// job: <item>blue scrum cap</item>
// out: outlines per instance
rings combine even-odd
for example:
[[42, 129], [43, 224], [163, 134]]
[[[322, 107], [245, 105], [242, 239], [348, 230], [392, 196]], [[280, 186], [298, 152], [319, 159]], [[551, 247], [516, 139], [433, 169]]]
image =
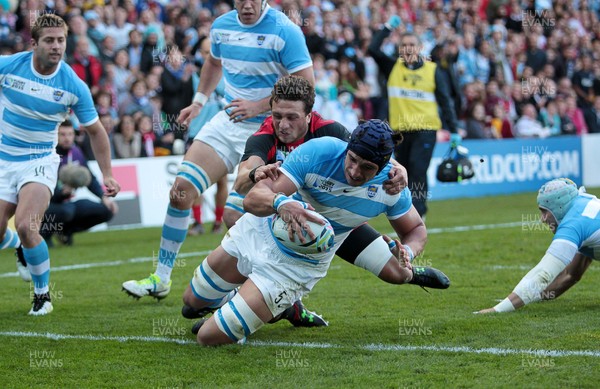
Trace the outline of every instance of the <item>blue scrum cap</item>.
[[541, 187], [538, 193], [537, 200], [538, 206], [551, 212], [554, 216], [557, 222], [560, 223], [572, 205], [573, 201], [578, 195], [578, 189], [576, 184], [571, 180], [567, 178], [557, 178], [546, 183]]
[[379, 166], [378, 174], [382, 169], [389, 162], [395, 147], [395, 142], [392, 137], [393, 133], [390, 127], [386, 122], [377, 119], [373, 119], [359, 124], [353, 132], [348, 143], [347, 149], [352, 151], [362, 158]]

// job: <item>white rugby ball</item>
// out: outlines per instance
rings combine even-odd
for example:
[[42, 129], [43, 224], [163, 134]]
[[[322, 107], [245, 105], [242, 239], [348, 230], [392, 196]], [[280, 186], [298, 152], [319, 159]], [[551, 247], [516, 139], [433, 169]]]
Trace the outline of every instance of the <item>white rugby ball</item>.
[[303, 232], [305, 243], [301, 243], [299, 237], [295, 236], [293, 242], [289, 238], [287, 223], [282, 219], [280, 215], [276, 215], [273, 219], [272, 224], [272, 229], [274, 237], [283, 245], [296, 253], [305, 254], [315, 254], [329, 251], [333, 247], [335, 234], [333, 228], [327, 219], [318, 213], [313, 211], [308, 210], [306, 211], [318, 217], [327, 223], [323, 225], [310, 221], [306, 222], [308, 226], [315, 236], [315, 239], [311, 240], [307, 231], [305, 229]]

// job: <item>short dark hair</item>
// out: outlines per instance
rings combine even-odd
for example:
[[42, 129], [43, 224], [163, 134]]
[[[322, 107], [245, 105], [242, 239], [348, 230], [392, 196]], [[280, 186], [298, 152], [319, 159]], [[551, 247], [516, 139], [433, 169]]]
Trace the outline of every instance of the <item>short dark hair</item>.
[[308, 80], [303, 77], [295, 75], [286, 75], [277, 81], [274, 86], [271, 94], [270, 105], [272, 107], [273, 102], [277, 102], [281, 100], [292, 101], [302, 101], [304, 104], [304, 110], [306, 114], [309, 114], [313, 109], [315, 98], [315, 90]]
[[60, 127], [74, 127], [73, 122], [72, 124], [71, 120], [67, 119], [63, 121], [60, 125]]

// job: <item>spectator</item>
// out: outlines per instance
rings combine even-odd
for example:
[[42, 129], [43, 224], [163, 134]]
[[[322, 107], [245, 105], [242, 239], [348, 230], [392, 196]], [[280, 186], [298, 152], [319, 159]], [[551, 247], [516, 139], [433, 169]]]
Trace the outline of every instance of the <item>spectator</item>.
[[459, 85], [462, 87], [467, 84], [474, 81], [477, 76], [478, 78], [478, 53], [475, 47], [475, 35], [469, 32], [464, 34], [463, 45], [459, 51], [457, 62], [457, 74], [459, 78]]
[[84, 18], [88, 25], [87, 35], [93, 42], [97, 46], [99, 46], [106, 35], [106, 26], [101, 20], [100, 16], [95, 10], [89, 10], [84, 13]]
[[127, 47], [129, 43], [129, 35], [131, 31], [135, 29], [135, 26], [127, 21], [128, 13], [127, 15], [127, 10], [121, 7], [117, 7], [114, 14], [114, 24], [107, 27], [106, 31], [106, 35], [112, 37], [114, 44], [114, 49], [119, 50]]
[[141, 59], [143, 47], [142, 34], [138, 31], [134, 29], [130, 31], [129, 36], [129, 44], [127, 47], [127, 51], [129, 55], [129, 67], [132, 72], [137, 73], [140, 69]]
[[311, 55], [319, 53], [323, 54], [324, 49], [326, 41], [321, 34], [317, 31], [316, 26], [316, 22], [317, 16], [316, 12], [310, 12], [306, 19], [306, 23], [303, 27], [303, 31], [305, 36], [306, 42], [309, 52]]
[[581, 60], [581, 69], [575, 72], [572, 81], [572, 86], [577, 96], [577, 106], [582, 109], [584, 113], [590, 108], [594, 101], [594, 82], [595, 76], [593, 70], [593, 60], [590, 53], [583, 53]]
[[98, 58], [102, 64], [113, 63], [115, 58], [115, 48], [114, 39], [111, 35], [106, 35], [102, 40], [99, 49], [99, 54]]
[[560, 96], [556, 101], [557, 105], [557, 109], [561, 122], [561, 135], [576, 135], [577, 130], [568, 113], [568, 109], [565, 97]]
[[[453, 101], [456, 117], [460, 116], [462, 109], [462, 95], [459, 83], [459, 77], [457, 73], [457, 64], [459, 49], [457, 37], [451, 36], [441, 44], [437, 45], [433, 50], [431, 54], [431, 58], [445, 75], [448, 83], [450, 95]], [[443, 128], [450, 128], [449, 124], [445, 122], [445, 116], [441, 116]]]
[[558, 107], [556, 102], [550, 101], [540, 111], [539, 119], [543, 126], [550, 129], [550, 136], [554, 136], [561, 135], [561, 127], [562, 125], [560, 115], [558, 111]]
[[473, 105], [471, 110], [468, 116], [466, 124], [466, 139], [490, 139], [495, 138], [495, 134], [493, 133], [491, 128], [487, 125], [486, 120], [486, 114], [484, 105], [480, 102], [478, 102]]
[[196, 70], [194, 64], [186, 60], [180, 50], [178, 46], [167, 46], [168, 56], [165, 61], [165, 66], [161, 78], [161, 95], [163, 103], [162, 110], [166, 115], [166, 119], [167, 131], [173, 131], [176, 139], [183, 139], [184, 135], [184, 131], [176, 131], [180, 128], [177, 119], [181, 110], [191, 104], [194, 94], [192, 75]]
[[585, 122], [583, 111], [577, 107], [576, 98], [573, 94], [566, 98], [566, 102], [567, 114], [571, 121], [574, 125], [576, 130], [576, 134], [579, 135], [587, 133], [587, 126]]
[[594, 103], [588, 114], [588, 117], [586, 121], [588, 125], [588, 129], [589, 133], [600, 133], [600, 96], [595, 96]]
[[[80, 15], [75, 15], [70, 17], [68, 21], [69, 29], [69, 33], [67, 37], [67, 43], [66, 56], [68, 61], [72, 59], [73, 55], [76, 50], [76, 45], [79, 40], [83, 38], [88, 38], [87, 31], [87, 24], [84, 18]], [[97, 58], [99, 54], [98, 46], [92, 42], [88, 42], [88, 53], [93, 56]]]
[[537, 113], [534, 104], [526, 104], [523, 108], [523, 113], [516, 123], [514, 130], [516, 138], [544, 138], [550, 135], [550, 129], [544, 127], [537, 119]]
[[108, 114], [111, 116], [114, 121], [118, 121], [118, 114], [112, 103], [112, 97], [110, 93], [101, 89], [95, 96], [95, 108], [99, 115]]
[[117, 88], [115, 84], [114, 78], [115, 74], [115, 64], [106, 64], [103, 75], [100, 81], [100, 89], [110, 94], [111, 96], [113, 106], [118, 112], [119, 105]]
[[144, 80], [136, 80], [132, 85], [130, 91], [122, 101], [119, 112], [120, 115], [132, 115], [135, 119], [145, 114], [145, 115], [154, 116], [154, 110], [147, 95], [147, 87]]
[[113, 142], [116, 158], [139, 158], [142, 154], [142, 136], [136, 129], [136, 124], [132, 116], [126, 115], [121, 118], [121, 119], [113, 138]]
[[490, 122], [491, 126], [496, 138], [513, 138], [512, 125], [510, 120], [508, 119], [506, 110], [504, 108], [500, 103], [493, 108], [491, 121]]
[[527, 38], [527, 54], [525, 65], [532, 68], [534, 73], [536, 73], [543, 68], [543, 67], [547, 62], [547, 57], [545, 52], [539, 48], [538, 43], [538, 36], [535, 34], [530, 34]]
[[141, 54], [140, 61], [140, 71], [145, 74], [149, 72], [152, 66], [160, 64], [160, 56], [159, 58], [160, 50], [158, 44], [159, 35], [155, 32], [149, 32], [144, 35], [144, 42]]
[[114, 85], [116, 86], [117, 98], [120, 102], [124, 101], [132, 85], [136, 78], [132, 71], [129, 68], [129, 55], [126, 49], [122, 49], [115, 53], [113, 71], [114, 69]]
[[90, 54], [90, 45], [89, 38], [82, 36], [77, 41], [75, 50], [73, 53], [73, 60], [71, 66], [79, 78], [85, 82], [94, 96], [97, 92], [100, 84], [100, 79], [102, 75], [102, 65], [96, 57]]
[[175, 33], [174, 38], [174, 42], [185, 54], [189, 54], [190, 49], [196, 44], [199, 38], [198, 33], [192, 24], [192, 19], [189, 13], [184, 10], [177, 16], [176, 21]]
[[154, 149], [157, 139], [156, 133], [154, 131], [154, 125], [151, 117], [146, 115], [142, 115], [136, 123], [136, 132], [141, 133], [141, 144], [142, 142], [141, 155], [143, 157], [154, 157], [155, 153]]

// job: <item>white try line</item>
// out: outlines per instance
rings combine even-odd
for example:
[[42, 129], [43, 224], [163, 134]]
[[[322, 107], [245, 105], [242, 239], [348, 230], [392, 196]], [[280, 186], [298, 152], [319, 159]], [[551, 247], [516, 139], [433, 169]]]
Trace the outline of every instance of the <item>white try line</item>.
[[[530, 265], [498, 265], [486, 266], [486, 268], [494, 270], [530, 270], [536, 265], [534, 264]], [[587, 271], [596, 271], [600, 270], [600, 267], [595, 266], [590, 266]]]
[[[84, 269], [99, 267], [104, 267], [117, 266], [134, 263], [149, 262], [156, 260], [156, 257], [138, 257], [125, 260], [120, 260], [105, 262], [88, 263], [62, 266], [50, 268], [52, 272], [61, 271]], [[503, 223], [465, 226], [461, 226], [437, 228], [432, 228], [428, 229], [428, 234], [450, 233], [459, 232], [482, 230], [502, 228], [510, 228], [523, 225], [521, 222], [511, 222], [509, 223]], [[195, 252], [185, 253], [180, 253], [177, 257], [183, 258], [208, 255], [212, 250]], [[0, 278], [18, 277], [19, 276], [18, 272], [14, 272], [0, 273]], [[395, 232], [391, 232], [385, 235], [392, 237], [396, 237]]]
[[[588, 350], [552, 350], [489, 348], [475, 348], [463, 346], [429, 346], [381, 344], [356, 345], [348, 346], [325, 343], [314, 343], [306, 342], [302, 343], [267, 341], [250, 341], [246, 343], [251, 346], [268, 347], [280, 347], [322, 349], [338, 349], [351, 348], [368, 351], [396, 352], [417, 351], [445, 352], [463, 354], [519, 355], [524, 355], [538, 357], [589, 357], [600, 358], [600, 351]], [[189, 339], [162, 337], [128, 336], [75, 335], [48, 333], [9, 331], [0, 332], [0, 336], [18, 338], [42, 338], [59, 341], [66, 340], [102, 341], [133, 342], [172, 343], [183, 345], [197, 345], [196, 341]]]

